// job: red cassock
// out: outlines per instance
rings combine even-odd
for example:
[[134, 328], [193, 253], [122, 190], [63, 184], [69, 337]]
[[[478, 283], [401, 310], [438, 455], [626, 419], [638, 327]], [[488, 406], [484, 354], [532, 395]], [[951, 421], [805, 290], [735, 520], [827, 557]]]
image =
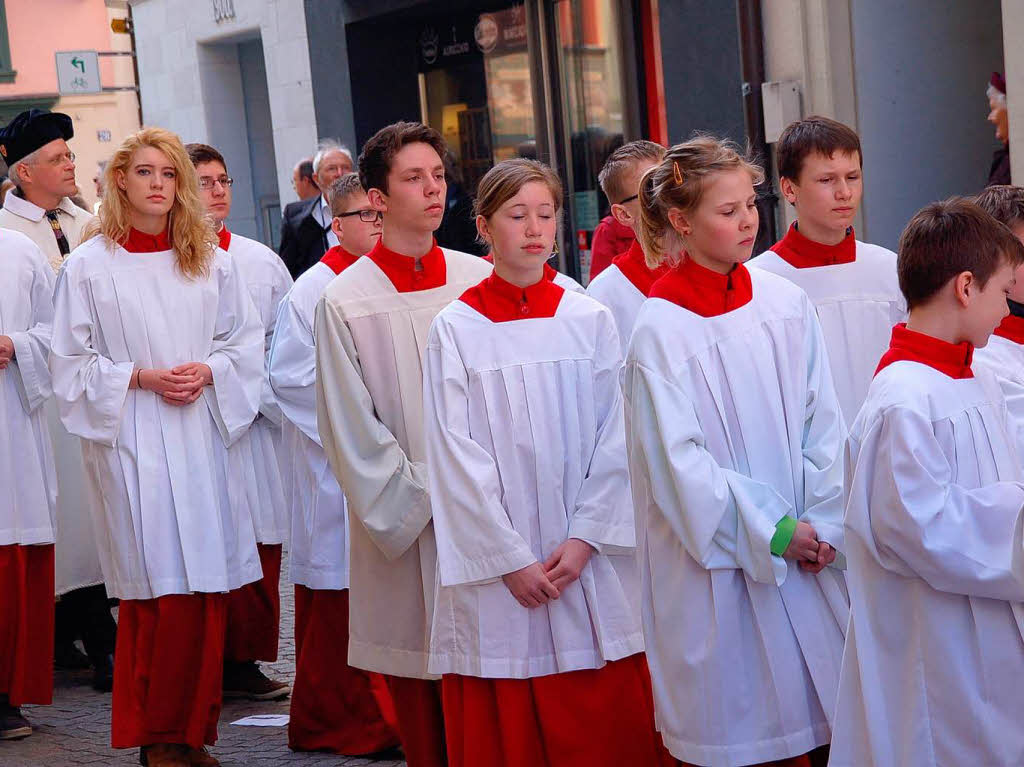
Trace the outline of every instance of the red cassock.
[[195, 593], [169, 595], [147, 600], [121, 600], [119, 612], [112, 707], [112, 747], [127, 748], [159, 743], [186, 744], [194, 748], [215, 743], [222, 700], [223, 654], [228, 596], [224, 594]]
[[227, 603], [227, 626], [224, 655], [226, 660], [231, 662], [262, 661], [277, 661], [280, 618], [280, 597], [279, 588], [282, 552], [282, 544], [267, 544], [257, 543], [263, 576], [260, 580], [229, 592]]
[[54, 587], [54, 545], [0, 545], [0, 694], [7, 694], [12, 705], [19, 706], [24, 703], [49, 705], [52, 701], [53, 677], [54, 617], [53, 601]]
[[397, 746], [399, 742], [394, 726], [395, 714], [383, 677], [348, 665], [349, 605], [349, 590], [311, 589], [298, 583], [295, 587], [295, 628], [296, 670], [292, 693], [288, 732], [289, 748], [298, 751], [327, 751], [347, 755], [369, 754]]
[[642, 652], [607, 664], [603, 667], [523, 679], [498, 679], [451, 675], [443, 676], [443, 703], [450, 767], [589, 767], [600, 764], [670, 766], [676, 765], [654, 728], [653, 698], [645, 656]]
[[445, 725], [442, 707], [441, 681], [385, 675], [386, 684], [393, 701], [395, 716], [403, 750], [406, 755], [408, 767], [445, 767], [450, 763], [445, 757]]

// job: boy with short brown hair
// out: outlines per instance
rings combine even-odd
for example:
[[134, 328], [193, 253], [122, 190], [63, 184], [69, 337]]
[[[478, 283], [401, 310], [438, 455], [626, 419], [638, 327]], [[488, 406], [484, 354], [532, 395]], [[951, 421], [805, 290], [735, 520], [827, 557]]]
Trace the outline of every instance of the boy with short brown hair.
[[781, 193], [796, 209], [798, 219], [779, 242], [751, 261], [749, 265], [777, 273], [803, 288], [815, 305], [826, 341], [833, 377], [845, 420], [851, 423], [862, 403], [878, 359], [885, 348], [891, 326], [906, 315], [897, 284], [894, 252], [856, 240], [852, 225], [863, 194], [861, 142], [855, 131], [843, 124], [825, 117], [811, 116], [787, 126], [776, 145]]
[[639, 186], [644, 173], [661, 161], [667, 151], [664, 147], [651, 141], [642, 140], [626, 143], [610, 155], [599, 175], [599, 182], [611, 205], [611, 215], [619, 226], [627, 228], [633, 235], [631, 244], [612, 259], [610, 264], [594, 277], [594, 271], [586, 293], [610, 309], [616, 322], [623, 354], [625, 354], [636, 317], [655, 280], [666, 272], [666, 266], [653, 269], [647, 266], [643, 250], [635, 236], [640, 217]]
[[1018, 764], [1024, 752], [1024, 732], [1008, 725], [1024, 707], [1024, 665], [1020, 661], [1022, 604], [1024, 595], [1024, 478], [1003, 393], [991, 372], [972, 363], [973, 349], [984, 346], [1007, 312], [1006, 295], [1013, 288], [1015, 269], [1024, 262], [1024, 248], [1008, 229], [967, 199], [932, 203], [913, 217], [901, 237], [898, 264], [900, 286], [910, 309], [908, 322], [897, 326], [848, 439], [846, 467], [846, 550], [851, 608], [829, 764], [835, 767], [874, 765]]

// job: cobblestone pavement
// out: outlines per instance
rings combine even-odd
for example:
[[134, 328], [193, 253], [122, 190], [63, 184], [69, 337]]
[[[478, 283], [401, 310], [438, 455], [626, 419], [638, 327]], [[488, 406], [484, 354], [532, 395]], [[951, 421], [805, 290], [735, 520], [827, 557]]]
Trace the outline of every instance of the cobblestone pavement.
[[[0, 766], [5, 767], [63, 767], [67, 765], [138, 765], [138, 749], [116, 750], [110, 748], [110, 695], [95, 692], [90, 685], [90, 673], [59, 673], [55, 676], [54, 705], [46, 707], [24, 706], [23, 712], [35, 727], [32, 737], [20, 741], [0, 742]], [[210, 751], [227, 767], [286, 765], [317, 767], [354, 767], [368, 765], [375, 767], [405, 767], [404, 761], [344, 757], [328, 754], [294, 753], [288, 749], [286, 727], [254, 727], [232, 726], [230, 722], [254, 714], [288, 713], [288, 700], [278, 702], [226, 701], [220, 718], [218, 743]], [[293, 622], [294, 618], [293, 587], [284, 576], [281, 583], [282, 611], [281, 639], [278, 663], [261, 665], [269, 676], [291, 682], [294, 672]], [[283, 562], [282, 573], [287, 574], [287, 563]]]

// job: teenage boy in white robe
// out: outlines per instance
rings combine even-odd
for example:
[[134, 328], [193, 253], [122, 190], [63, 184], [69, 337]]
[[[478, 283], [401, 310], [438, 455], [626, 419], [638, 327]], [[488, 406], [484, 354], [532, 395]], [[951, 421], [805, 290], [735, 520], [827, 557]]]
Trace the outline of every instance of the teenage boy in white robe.
[[62, 420], [70, 432], [81, 437], [91, 491], [90, 500], [107, 588], [120, 601], [112, 709], [112, 745], [116, 748], [141, 747], [140, 762], [151, 767], [219, 764], [204, 748], [215, 741], [221, 698], [228, 592], [262, 578], [252, 518], [237, 513], [227, 494], [238, 478], [225, 478], [219, 455], [248, 429], [257, 413], [263, 387], [264, 331], [234, 257], [217, 247], [216, 234], [201, 205], [196, 173], [178, 136], [158, 128], [147, 128], [128, 137], [115, 152], [106, 171], [98, 233], [69, 255], [57, 280], [50, 370]]
[[910, 310], [907, 323], [896, 326], [860, 413], [851, 428], [846, 461], [846, 547], [851, 616], [840, 682], [830, 765], [834, 767], [931, 767], [969, 764], [1002, 767], [1024, 763], [1024, 731], [1018, 725], [1024, 702], [1024, 479], [1012, 408], [991, 369], [972, 363], [974, 349], [984, 347], [1008, 311], [1007, 300], [1024, 259], [1024, 248], [1009, 230], [969, 200], [955, 199], [928, 205], [912, 218], [900, 238], [898, 262], [900, 285]]
[[807, 293], [816, 308], [828, 351], [834, 383], [846, 423], [851, 423], [861, 406], [879, 358], [888, 343], [891, 327], [905, 318], [906, 308], [897, 281], [895, 254], [889, 250], [857, 240], [852, 226], [863, 197], [863, 158], [859, 136], [848, 126], [825, 117], [811, 116], [788, 125], [775, 145], [782, 195], [796, 210], [797, 218], [784, 237], [769, 250], [750, 261], [749, 266], [764, 269], [789, 279]]
[[654, 728], [653, 709], [636, 598], [639, 588], [634, 519], [629, 489], [619, 375], [621, 361], [612, 314], [597, 302], [546, 279], [544, 268], [554, 244], [562, 198], [561, 183], [553, 170], [535, 161], [522, 159], [500, 162], [480, 180], [475, 204], [479, 234], [495, 255], [495, 272], [439, 313], [432, 324], [425, 359], [424, 406], [428, 472], [438, 551], [439, 580], [431, 638], [430, 671], [441, 674], [449, 766], [502, 765], [509, 767], [614, 764], [673, 765]]
[[382, 129], [366, 143], [358, 161], [360, 178], [372, 207], [383, 212], [382, 240], [366, 255], [339, 275], [328, 287], [315, 312], [317, 419], [321, 442], [347, 499], [350, 522], [350, 613], [349, 662], [356, 667], [385, 674], [395, 703], [399, 733], [410, 767], [432, 767], [446, 763], [439, 683], [427, 669], [429, 636], [434, 598], [436, 553], [425, 465], [422, 389], [422, 359], [430, 324], [437, 312], [491, 272], [491, 265], [476, 256], [439, 248], [432, 237], [444, 214], [445, 186], [443, 158], [446, 148], [440, 134], [423, 124], [399, 122]]
[[[254, 522], [263, 578], [232, 592], [229, 599], [224, 672], [224, 696], [273, 701], [285, 697], [291, 690], [286, 682], [270, 679], [261, 671], [257, 661], [276, 662], [280, 629], [280, 600], [279, 587], [283, 544], [287, 537], [289, 521], [282, 474], [290, 469], [281, 445], [281, 425], [283, 418], [268, 381], [264, 383], [259, 414], [250, 429], [228, 449], [227, 460], [231, 470], [243, 474], [244, 502]], [[201, 199], [218, 232], [219, 247], [233, 255], [263, 327], [268, 358], [280, 301], [294, 283], [282, 260], [271, 249], [261, 243], [231, 232], [226, 225], [232, 209], [232, 181], [221, 153], [207, 144], [191, 143], [185, 146], [198, 175]]]
[[[587, 288], [587, 294], [599, 301], [611, 310], [616, 322], [624, 357], [626, 352], [636, 317], [654, 282], [667, 271], [667, 266], [662, 265], [654, 269], [648, 266], [640, 243], [635, 238], [629, 248], [614, 257], [610, 265], [593, 278]], [[597, 177], [610, 205], [610, 213], [618, 223], [636, 233], [640, 217], [639, 188], [642, 175], [661, 161], [666, 151], [664, 147], [651, 141], [641, 140], [628, 143], [617, 149], [609, 157]]]
[[290, 500], [291, 526], [289, 568], [295, 591], [295, 670], [288, 728], [289, 748], [298, 751], [329, 751], [352, 756], [382, 751], [398, 744], [398, 736], [382, 715], [378, 695], [390, 699], [381, 676], [348, 665], [349, 607], [348, 526], [344, 497], [321, 445], [317, 424], [315, 383], [316, 361], [313, 327], [315, 308], [328, 284], [378, 243], [381, 232], [381, 214], [370, 205], [356, 172], [340, 177], [326, 191], [332, 214], [332, 228], [340, 244], [329, 249], [321, 260], [302, 273], [281, 302], [269, 362], [269, 379], [285, 419], [282, 429], [284, 448], [292, 456], [292, 471], [285, 489]]
[[53, 605], [56, 481], [53, 451], [43, 406], [52, 394], [50, 374], [47, 366], [53, 317], [53, 274], [40, 249], [24, 234], [0, 228], [0, 585], [0, 741], [31, 736], [32, 728], [19, 709], [23, 703], [47, 705], [52, 700], [53, 681], [54, 610]]
[[848, 611], [841, 575], [829, 566], [842, 548], [842, 458], [845, 433], [818, 318], [807, 296], [793, 284], [767, 271], [745, 269], [759, 224], [753, 186], [764, 178], [761, 169], [744, 160], [730, 144], [708, 136], [674, 146], [641, 183], [641, 242], [652, 266], [667, 260], [674, 266], [654, 284], [634, 326], [624, 373], [631, 483], [636, 511], [648, 524], [641, 560], [643, 620], [659, 727], [669, 750], [686, 764], [722, 766], [779, 763], [793, 767], [825, 764]]

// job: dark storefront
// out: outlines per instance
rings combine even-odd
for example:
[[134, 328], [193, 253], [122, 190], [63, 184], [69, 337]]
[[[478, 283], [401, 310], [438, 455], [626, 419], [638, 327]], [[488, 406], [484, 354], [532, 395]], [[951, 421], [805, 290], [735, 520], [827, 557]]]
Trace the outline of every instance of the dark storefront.
[[[608, 206], [596, 179], [607, 155], [625, 141], [646, 137], [664, 143], [681, 140], [700, 127], [746, 140], [736, 7], [717, 13], [685, 0], [633, 0], [474, 0], [415, 2], [396, 0], [307, 1], [306, 13], [313, 62], [338, 61], [339, 68], [313, 67], [319, 135], [337, 135], [359, 147], [381, 126], [400, 119], [422, 120], [442, 132], [452, 150], [451, 193], [444, 235], [464, 249], [472, 249], [475, 230], [467, 212], [478, 180], [495, 163], [511, 157], [535, 157], [558, 169], [568, 194], [560, 245], [559, 268], [577, 278], [588, 273], [590, 236]], [[680, 71], [681, 61], [704, 71], [700, 79]], [[703, 122], [701, 115], [715, 116], [714, 126]], [[348, 82], [338, 81], [347, 64]], [[677, 45], [686, 47], [686, 55], [677, 55]], [[335, 99], [323, 99], [324, 92], [337, 94]]]

